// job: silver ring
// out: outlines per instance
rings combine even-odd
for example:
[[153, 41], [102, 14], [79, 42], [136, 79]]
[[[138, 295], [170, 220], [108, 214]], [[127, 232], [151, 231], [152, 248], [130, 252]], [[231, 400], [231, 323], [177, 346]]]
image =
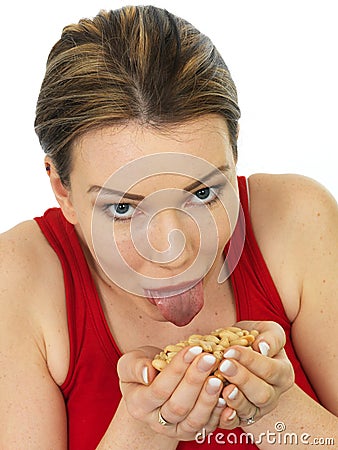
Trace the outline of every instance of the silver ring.
[[255, 417], [258, 411], [258, 408], [257, 405], [254, 413], [250, 418], [243, 418], [239, 417], [241, 423], [242, 422], [246, 424], [244, 425], [251, 425], [255, 423], [256, 421], [255, 422]]
[[167, 426], [172, 425], [172, 424], [166, 421], [163, 417], [161, 413], [160, 407], [158, 410], [158, 422], [163, 426]]

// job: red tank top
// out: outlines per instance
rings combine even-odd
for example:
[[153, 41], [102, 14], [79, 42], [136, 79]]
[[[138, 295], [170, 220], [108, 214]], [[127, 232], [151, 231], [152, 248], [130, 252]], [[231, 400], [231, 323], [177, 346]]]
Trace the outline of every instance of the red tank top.
[[[60, 209], [53, 208], [46, 211], [44, 216], [35, 218], [43, 233], [60, 260], [63, 270], [67, 307], [70, 347], [70, 363], [68, 375], [61, 388], [67, 407], [69, 450], [94, 450], [100, 441], [113, 417], [121, 398], [116, 368], [121, 353], [114, 340], [107, 324], [94, 282], [74, 228], [64, 217]], [[290, 333], [291, 325], [286, 315], [279, 295], [255, 239], [250, 220], [246, 181], [245, 177], [238, 177], [239, 190], [243, 214], [238, 222], [231, 241], [236, 254], [237, 238], [245, 229], [245, 243], [239, 261], [230, 277], [233, 288], [236, 304], [237, 320], [270, 320], [278, 322], [284, 329], [287, 337], [286, 351], [294, 367], [296, 382], [311, 398], [317, 399], [303, 370], [293, 348]], [[226, 443], [233, 449], [258, 448], [254, 444], [246, 443], [242, 430], [238, 428], [230, 432], [218, 429], [210, 439], [200, 437], [200, 442], [181, 442], [177, 449], [215, 449]], [[223, 438], [215, 439], [217, 432], [223, 433]]]

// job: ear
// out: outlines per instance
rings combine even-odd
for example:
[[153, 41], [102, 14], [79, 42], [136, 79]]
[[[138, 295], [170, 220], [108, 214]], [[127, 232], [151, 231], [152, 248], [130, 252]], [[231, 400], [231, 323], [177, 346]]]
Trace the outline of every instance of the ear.
[[55, 196], [58, 203], [66, 219], [71, 223], [75, 225], [78, 222], [75, 210], [72, 203], [71, 192], [71, 188], [65, 187], [60, 178], [50, 157], [46, 155], [45, 160], [45, 165], [46, 171], [49, 176], [51, 185]]

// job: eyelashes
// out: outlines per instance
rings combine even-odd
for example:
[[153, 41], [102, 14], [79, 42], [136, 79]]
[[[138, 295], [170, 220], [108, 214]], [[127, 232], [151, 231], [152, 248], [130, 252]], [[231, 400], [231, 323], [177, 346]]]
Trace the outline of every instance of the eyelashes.
[[[222, 193], [225, 186], [223, 184], [210, 187], [205, 186], [190, 194], [188, 200], [184, 202], [182, 209], [193, 207], [204, 206], [206, 205], [210, 207], [218, 201], [219, 197]], [[136, 214], [142, 213], [143, 212], [139, 209], [136, 213], [137, 203], [134, 204], [126, 202], [119, 203], [105, 203], [101, 208], [103, 213], [111, 220], [116, 221], [127, 222]]]
[[105, 214], [111, 219], [117, 221], [119, 220], [124, 221], [130, 220], [131, 218], [134, 214], [136, 207], [133, 206], [129, 203], [114, 203], [112, 204], [107, 204], [103, 205], [102, 209]]

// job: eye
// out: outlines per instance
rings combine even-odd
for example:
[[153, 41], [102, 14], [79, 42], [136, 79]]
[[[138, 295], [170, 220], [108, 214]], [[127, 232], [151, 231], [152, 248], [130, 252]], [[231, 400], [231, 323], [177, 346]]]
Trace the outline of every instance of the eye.
[[104, 209], [105, 213], [111, 218], [115, 220], [126, 220], [130, 219], [133, 215], [135, 211], [135, 209], [131, 204], [127, 203], [116, 203], [114, 204], [109, 204], [105, 205], [103, 209]]
[[[210, 204], [217, 199], [217, 188], [216, 190], [208, 187], [204, 187], [193, 193], [193, 197], [191, 201], [191, 203], [196, 204], [201, 204], [199, 203], [206, 204]], [[197, 202], [196, 200], [194, 201], [197, 197]]]
[[209, 187], [205, 187], [195, 192], [194, 194], [197, 198], [201, 200], [207, 200], [210, 194], [210, 189]]
[[203, 187], [193, 193], [189, 196], [189, 200], [187, 201], [185, 205], [188, 206], [209, 205], [216, 201], [218, 198], [218, 187], [211, 188], [207, 187]]

